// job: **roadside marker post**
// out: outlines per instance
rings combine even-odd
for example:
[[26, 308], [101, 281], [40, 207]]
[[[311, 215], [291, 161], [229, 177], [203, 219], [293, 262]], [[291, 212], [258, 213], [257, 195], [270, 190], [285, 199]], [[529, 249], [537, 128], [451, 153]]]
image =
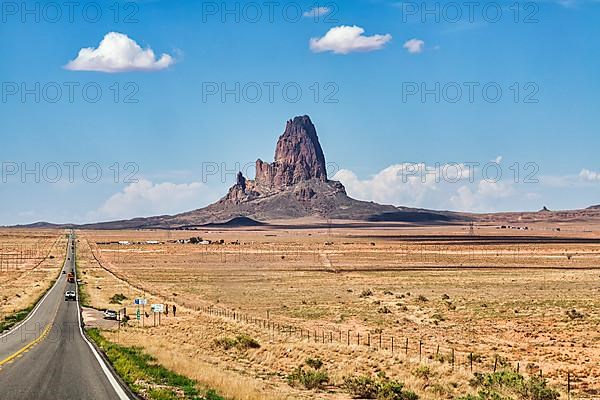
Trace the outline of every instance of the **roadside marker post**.
[[[139, 327], [139, 322], [141, 319], [142, 323], [142, 328], [144, 327], [145, 311], [145, 306], [147, 303], [147, 299], [145, 298], [137, 298], [134, 300], [134, 304], [137, 305], [137, 309], [136, 316], [138, 321], [138, 325]], [[142, 305], [142, 308], [143, 316], [140, 312], [140, 305]]]

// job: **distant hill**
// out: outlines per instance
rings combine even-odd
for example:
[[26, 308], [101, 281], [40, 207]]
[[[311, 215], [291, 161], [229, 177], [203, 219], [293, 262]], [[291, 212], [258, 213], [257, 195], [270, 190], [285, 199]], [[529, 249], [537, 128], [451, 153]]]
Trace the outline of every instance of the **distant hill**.
[[246, 217], [237, 217], [222, 223], [210, 223], [203, 225], [209, 227], [224, 227], [228, 228], [249, 227], [256, 227], [268, 225], [262, 222]]

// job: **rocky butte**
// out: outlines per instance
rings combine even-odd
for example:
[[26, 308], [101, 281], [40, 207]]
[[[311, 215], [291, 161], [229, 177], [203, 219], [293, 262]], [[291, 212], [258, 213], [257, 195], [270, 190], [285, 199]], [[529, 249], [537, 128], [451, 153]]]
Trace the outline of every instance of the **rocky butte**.
[[254, 180], [248, 179], [238, 172], [236, 184], [230, 188], [228, 194], [216, 203], [205, 208], [188, 213], [188, 216], [200, 217], [214, 221], [222, 221], [241, 216], [253, 218], [263, 221], [309, 217], [380, 221], [403, 220], [428, 220], [449, 221], [451, 213], [435, 213], [422, 210], [403, 208], [356, 200], [349, 197], [343, 185], [339, 182], [328, 179], [325, 156], [318, 137], [316, 129], [309, 116], [303, 115], [287, 121], [285, 130], [276, 143], [274, 161], [270, 163], [260, 160], [256, 160], [256, 175]]
[[284, 132], [279, 138], [276, 146], [274, 162], [267, 163], [259, 159], [256, 162], [256, 175], [255, 180], [248, 180], [239, 172], [236, 184], [230, 189], [228, 195], [220, 202], [227, 202], [242, 203], [288, 191], [293, 191], [299, 200], [309, 200], [316, 195], [315, 188], [325, 186], [330, 186], [331, 191], [345, 193], [345, 189], [340, 183], [328, 181], [325, 157], [319, 141], [315, 127], [308, 116], [301, 116], [288, 121]]

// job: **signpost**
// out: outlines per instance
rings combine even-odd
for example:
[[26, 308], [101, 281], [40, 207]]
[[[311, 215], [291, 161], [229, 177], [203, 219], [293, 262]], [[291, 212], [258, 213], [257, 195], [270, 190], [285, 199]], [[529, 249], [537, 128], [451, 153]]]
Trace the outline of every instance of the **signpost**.
[[144, 320], [145, 319], [141, 318], [140, 310], [139, 306], [142, 305], [144, 316], [145, 314], [145, 306], [147, 303], [147, 299], [145, 298], [135, 298], [134, 303], [136, 306], [137, 304], [137, 310], [136, 315], [138, 322], [138, 326], [140, 318], [142, 321], [142, 327], [144, 327]]
[[160, 313], [164, 312], [164, 304], [152, 304], [151, 307], [152, 311], [156, 313]]
[[153, 310], [154, 316], [154, 326], [156, 326], [156, 315], [158, 312], [158, 323], [160, 326], [161, 319], [161, 315], [164, 311], [164, 304], [152, 304], [151, 307], [152, 312]]

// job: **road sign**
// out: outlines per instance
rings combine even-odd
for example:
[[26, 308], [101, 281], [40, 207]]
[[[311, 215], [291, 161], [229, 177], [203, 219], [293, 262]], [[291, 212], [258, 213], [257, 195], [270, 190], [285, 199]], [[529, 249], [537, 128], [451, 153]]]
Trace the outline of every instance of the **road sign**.
[[141, 314], [140, 309], [137, 309], [136, 314], [136, 319], [139, 321], [141, 318]]
[[139, 305], [146, 305], [147, 303], [147, 299], [143, 298], [137, 298], [134, 300], [134, 304]]
[[164, 304], [152, 304], [151, 307], [152, 311], [156, 313], [163, 313], [164, 311]]

